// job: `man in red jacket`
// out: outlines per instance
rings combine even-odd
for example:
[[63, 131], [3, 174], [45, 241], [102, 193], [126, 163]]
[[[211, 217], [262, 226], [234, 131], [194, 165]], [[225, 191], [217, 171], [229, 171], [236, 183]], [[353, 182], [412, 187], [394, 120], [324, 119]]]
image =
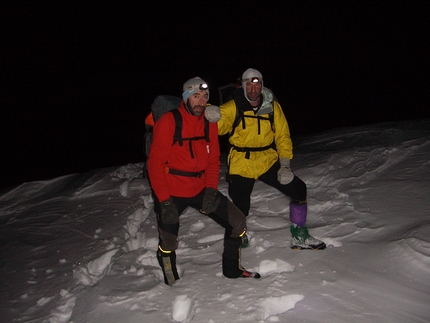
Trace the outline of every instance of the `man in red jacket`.
[[177, 119], [172, 112], [166, 113], [155, 123], [153, 137], [148, 160], [148, 172], [151, 185], [154, 195], [154, 206], [157, 217], [159, 236], [159, 246], [157, 252], [157, 258], [163, 271], [165, 283], [172, 286], [179, 278], [176, 266], [176, 256], [175, 251], [178, 247], [179, 217], [186, 208], [190, 206], [210, 217], [225, 228], [224, 247], [222, 258], [223, 275], [229, 278], [248, 277], [260, 278], [260, 274], [250, 272], [243, 269], [240, 264], [240, 248], [242, 237], [246, 231], [246, 220], [242, 212], [225, 196], [218, 191], [218, 185], [220, 166], [220, 155], [217, 123], [210, 123], [206, 120], [204, 115], [209, 96], [208, 86], [199, 76], [184, 82], [182, 98], [179, 109], [181, 124], [181, 138], [175, 138]]

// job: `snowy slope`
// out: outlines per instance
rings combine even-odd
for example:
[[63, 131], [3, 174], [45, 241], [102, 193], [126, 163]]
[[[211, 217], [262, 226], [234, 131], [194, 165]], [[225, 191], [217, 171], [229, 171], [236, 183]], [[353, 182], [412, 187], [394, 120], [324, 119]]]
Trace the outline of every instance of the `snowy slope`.
[[[325, 241], [329, 247], [322, 251], [296, 251], [289, 248], [289, 227], [288, 200], [277, 191], [258, 181], [255, 186], [248, 226], [251, 246], [241, 252], [244, 268], [260, 271], [262, 279], [227, 279], [221, 275], [222, 228], [195, 210], [189, 209], [181, 217], [180, 246], [177, 252], [182, 278], [174, 287], [165, 286], [155, 255], [157, 244], [157, 232], [148, 183], [141, 175], [142, 164], [131, 164], [118, 168], [99, 169], [83, 174], [73, 174], [45, 181], [26, 183], [0, 194], [0, 311], [3, 322], [100, 322], [107, 323], [130, 322], [347, 322], [430, 322], [430, 201], [430, 120], [423, 120], [339, 129], [305, 137], [294, 138], [295, 150], [292, 168], [308, 185], [309, 225], [311, 234]], [[220, 176], [220, 190], [227, 195], [223, 166]]]

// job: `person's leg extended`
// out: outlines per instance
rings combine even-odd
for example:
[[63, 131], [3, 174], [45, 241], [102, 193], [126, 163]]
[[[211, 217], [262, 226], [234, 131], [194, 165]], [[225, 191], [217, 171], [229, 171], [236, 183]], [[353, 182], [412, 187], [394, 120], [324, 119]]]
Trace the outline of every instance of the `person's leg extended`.
[[240, 210], [245, 216], [248, 216], [250, 207], [250, 197], [254, 186], [255, 180], [251, 178], [246, 178], [239, 175], [229, 175], [229, 179], [228, 192], [233, 202]]
[[290, 198], [290, 220], [292, 223], [290, 230], [292, 235], [291, 244], [291, 248], [296, 249], [312, 249], [321, 250], [326, 247], [325, 243], [320, 240], [316, 239], [310, 235], [306, 226], [307, 214], [307, 189], [306, 185], [299, 177], [295, 176], [291, 182], [284, 185], [279, 183], [277, 179], [277, 172], [279, 169], [279, 163], [277, 162], [265, 173], [259, 179], [265, 183], [277, 189]]

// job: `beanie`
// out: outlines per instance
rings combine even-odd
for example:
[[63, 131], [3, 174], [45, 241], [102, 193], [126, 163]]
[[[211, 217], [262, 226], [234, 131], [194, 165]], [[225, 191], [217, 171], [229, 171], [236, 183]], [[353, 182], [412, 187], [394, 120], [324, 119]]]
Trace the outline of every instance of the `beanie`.
[[195, 77], [186, 81], [183, 86], [183, 90], [182, 97], [184, 101], [188, 101], [186, 100], [195, 93], [196, 93], [203, 90], [207, 92], [207, 93], [209, 97], [209, 88], [207, 84], [204, 80], [199, 77]]

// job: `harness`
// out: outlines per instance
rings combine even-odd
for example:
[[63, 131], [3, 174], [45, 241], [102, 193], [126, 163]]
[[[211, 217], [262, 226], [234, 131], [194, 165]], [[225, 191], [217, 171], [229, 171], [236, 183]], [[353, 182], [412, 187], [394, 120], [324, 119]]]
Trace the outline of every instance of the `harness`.
[[[189, 142], [190, 155], [193, 160], [195, 158], [192, 146], [192, 141], [201, 140], [206, 140], [206, 142], [210, 142], [209, 133], [209, 121], [204, 117], [204, 136], [200, 136], [183, 138], [182, 135], [182, 117], [178, 108], [170, 111], [173, 115], [175, 120], [175, 131], [172, 144], [173, 145], [178, 142], [179, 146], [183, 146], [185, 140]], [[195, 177], [199, 178], [204, 174], [204, 170], [197, 172], [189, 172], [168, 168], [168, 173], [175, 175], [182, 176], [191, 177]]]
[[[270, 122], [272, 131], [275, 132], [274, 125], [274, 115], [273, 111], [266, 117], [258, 115], [245, 115], [242, 109], [239, 109], [236, 102], [236, 116], [232, 126], [232, 129], [229, 134], [229, 139], [233, 135], [237, 126], [242, 122], [242, 128], [246, 129], [245, 118], [253, 118], [258, 120], [258, 135], [262, 134], [261, 133], [261, 120], [265, 120]], [[245, 158], [248, 159], [250, 158], [250, 152], [254, 152], [263, 151], [270, 149], [276, 150], [276, 145], [274, 141], [269, 145], [261, 147], [241, 147], [231, 144], [230, 143], [230, 148], [240, 152], [245, 152]]]

